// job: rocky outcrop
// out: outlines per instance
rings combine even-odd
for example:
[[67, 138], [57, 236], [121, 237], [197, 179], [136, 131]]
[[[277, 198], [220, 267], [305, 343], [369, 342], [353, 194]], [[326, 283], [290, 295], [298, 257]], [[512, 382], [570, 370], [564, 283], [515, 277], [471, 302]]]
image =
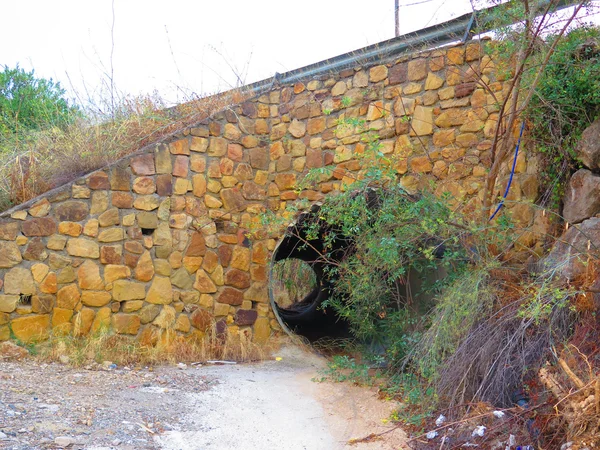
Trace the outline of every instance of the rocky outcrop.
[[581, 169], [572, 175], [565, 193], [563, 212], [564, 221], [571, 223], [577, 223], [594, 216], [600, 212], [600, 176], [594, 174], [590, 171], [586, 169]]
[[599, 118], [594, 122], [583, 132], [580, 140], [576, 148], [576, 153], [581, 162], [590, 170], [596, 170], [600, 169], [600, 118]]
[[552, 272], [564, 278], [572, 280], [584, 274], [585, 273], [591, 259], [598, 259], [600, 255], [600, 218], [593, 217], [569, 228], [565, 234], [558, 241], [545, 261], [545, 268], [549, 273]]

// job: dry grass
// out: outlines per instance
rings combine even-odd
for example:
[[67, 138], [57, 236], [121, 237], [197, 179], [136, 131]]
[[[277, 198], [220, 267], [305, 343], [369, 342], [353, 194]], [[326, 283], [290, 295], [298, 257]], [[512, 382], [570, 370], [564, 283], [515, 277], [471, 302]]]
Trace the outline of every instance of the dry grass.
[[107, 165], [152, 143], [157, 142], [175, 133], [200, 122], [230, 105], [238, 103], [251, 96], [240, 91], [232, 91], [197, 99], [171, 108], [166, 108], [164, 103], [158, 96], [125, 97], [110, 113], [96, 111], [77, 118], [64, 129], [50, 128], [18, 136], [0, 136], [0, 211], [24, 202], [49, 190], [67, 183], [87, 173]]
[[201, 336], [182, 336], [171, 330], [160, 330], [156, 329], [151, 342], [145, 343], [128, 336], [114, 334], [109, 330], [103, 330], [85, 337], [63, 336], [52, 336], [47, 340], [36, 344], [30, 351], [43, 361], [58, 361], [76, 366], [82, 366], [110, 361], [118, 365], [139, 366], [180, 363], [205, 362], [209, 360], [225, 360], [239, 362], [267, 360], [278, 345], [273, 339], [265, 344], [257, 344], [245, 333], [241, 332], [235, 335], [218, 333], [214, 325]]

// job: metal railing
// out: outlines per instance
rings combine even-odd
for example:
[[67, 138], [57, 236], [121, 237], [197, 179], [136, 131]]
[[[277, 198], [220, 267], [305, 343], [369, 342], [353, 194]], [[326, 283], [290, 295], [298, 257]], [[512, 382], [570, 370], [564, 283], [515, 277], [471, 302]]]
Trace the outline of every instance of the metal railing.
[[[247, 92], [253, 92], [257, 94], [269, 90], [275, 83], [284, 84], [290, 84], [313, 77], [337, 72], [344, 69], [376, 62], [386, 62], [405, 54], [437, 48], [456, 42], [467, 42], [473, 35], [493, 31], [499, 24], [492, 25], [486, 18], [495, 13], [498, 17], [507, 7], [507, 3], [469, 13], [445, 22], [387, 40], [300, 68], [280, 74], [276, 73], [274, 77], [256, 82], [242, 87]], [[559, 0], [552, 11], [556, 11], [567, 8], [579, 3], [575, 0]], [[506, 22], [500, 25], [510, 25], [514, 23], [510, 17], [506, 14]]]

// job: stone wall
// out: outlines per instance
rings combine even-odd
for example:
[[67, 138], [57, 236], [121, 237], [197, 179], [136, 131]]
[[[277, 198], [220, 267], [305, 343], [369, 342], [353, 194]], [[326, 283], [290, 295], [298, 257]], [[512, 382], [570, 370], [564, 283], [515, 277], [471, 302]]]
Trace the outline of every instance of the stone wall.
[[[434, 182], [438, 193], [449, 192], [451, 201], [474, 210], [481, 204], [483, 183], [490, 163], [490, 141], [496, 122], [497, 103], [506, 95], [507, 81], [496, 79], [492, 59], [483, 55], [479, 41], [467, 45], [413, 55], [387, 64], [352, 69], [289, 86], [276, 86], [269, 92], [229, 108], [181, 134], [3, 214], [0, 229], [0, 341], [15, 337], [24, 341], [46, 337], [50, 332], [84, 335], [104, 327], [151, 342], [159, 329], [173, 329], [184, 334], [202, 334], [214, 319], [218, 329], [251, 334], [255, 341], [264, 342], [277, 324], [269, 305], [267, 271], [277, 239], [249, 239], [246, 233], [266, 208], [281, 214], [287, 204], [301, 197], [315, 202], [353, 182], [363, 169], [360, 155], [366, 146], [361, 140], [364, 127], [379, 134], [382, 152], [392, 158], [404, 188], [413, 192]], [[517, 174], [509, 200], [533, 199], [537, 193], [534, 163], [528, 162], [523, 150], [517, 164]], [[314, 188], [299, 193], [294, 188], [309, 169], [331, 167]], [[534, 214], [525, 202], [513, 207], [517, 219], [528, 225]], [[366, 126], [337, 126], [351, 117], [361, 120]], [[491, 94], [474, 81], [488, 83]]]

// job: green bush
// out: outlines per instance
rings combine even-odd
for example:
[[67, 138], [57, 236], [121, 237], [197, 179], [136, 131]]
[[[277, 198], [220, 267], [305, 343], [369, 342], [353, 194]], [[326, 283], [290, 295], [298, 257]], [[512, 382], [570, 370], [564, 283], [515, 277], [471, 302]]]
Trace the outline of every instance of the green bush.
[[52, 80], [36, 77], [33, 70], [28, 72], [18, 66], [14, 68], [4, 67], [4, 71], [0, 72], [0, 134], [5, 137], [26, 131], [55, 127], [63, 127], [73, 121], [79, 115], [79, 109], [75, 106], [70, 104], [65, 96], [66, 92], [60, 85]]
[[[530, 129], [537, 148], [542, 157], [542, 182], [552, 206], [558, 206], [564, 190], [565, 180], [580, 165], [575, 158], [574, 148], [584, 129], [600, 115], [600, 27], [583, 27], [574, 29], [560, 40], [546, 70], [542, 75], [535, 94], [526, 112], [526, 117], [531, 123]], [[545, 45], [550, 45], [556, 37], [552, 35], [546, 39]], [[531, 73], [528, 77], [533, 77], [536, 73]]]

